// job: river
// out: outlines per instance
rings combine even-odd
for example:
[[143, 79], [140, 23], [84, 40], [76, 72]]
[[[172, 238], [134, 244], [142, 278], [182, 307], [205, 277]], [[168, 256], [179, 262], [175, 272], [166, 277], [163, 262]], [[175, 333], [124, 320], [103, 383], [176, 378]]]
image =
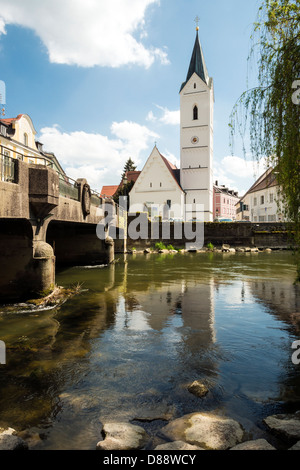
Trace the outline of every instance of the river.
[[[145, 427], [155, 442], [160, 428], [170, 420], [194, 411], [216, 411], [238, 420], [252, 438], [267, 437], [262, 418], [278, 412], [294, 412], [300, 408], [300, 388], [299, 365], [292, 363], [292, 342], [300, 339], [300, 289], [294, 283], [296, 272], [292, 252], [266, 253], [207, 253], [120, 255], [115, 265], [76, 267], [65, 269], [57, 273], [57, 284], [63, 286], [81, 283], [82, 291], [57, 309], [23, 313], [21, 308], [9, 313], [0, 308], [0, 339], [6, 343], [6, 364], [0, 365], [0, 425], [32, 434], [32, 449], [94, 449], [101, 436], [101, 423], [108, 420], [133, 422]], [[186, 389], [195, 379], [207, 384], [209, 392], [203, 399], [195, 396]]]

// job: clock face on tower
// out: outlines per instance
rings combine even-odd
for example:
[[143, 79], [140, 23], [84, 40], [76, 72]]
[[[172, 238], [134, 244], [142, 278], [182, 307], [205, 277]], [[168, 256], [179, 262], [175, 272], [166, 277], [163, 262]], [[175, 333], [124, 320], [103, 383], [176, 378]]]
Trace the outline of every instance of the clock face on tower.
[[195, 144], [199, 142], [199, 138], [197, 136], [193, 136], [191, 139], [191, 141], [194, 145]]

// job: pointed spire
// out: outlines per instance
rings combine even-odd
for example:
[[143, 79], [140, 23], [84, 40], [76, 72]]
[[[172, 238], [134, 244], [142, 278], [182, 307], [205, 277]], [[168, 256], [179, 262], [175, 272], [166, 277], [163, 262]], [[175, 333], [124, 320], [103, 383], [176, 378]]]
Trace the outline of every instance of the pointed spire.
[[189, 80], [195, 72], [208, 86], [209, 82], [209, 77], [204, 59], [202, 48], [199, 40], [198, 33], [199, 29], [197, 25], [196, 32], [196, 37], [193, 51], [186, 80], [182, 85], [180, 91], [182, 90], [185, 85]]

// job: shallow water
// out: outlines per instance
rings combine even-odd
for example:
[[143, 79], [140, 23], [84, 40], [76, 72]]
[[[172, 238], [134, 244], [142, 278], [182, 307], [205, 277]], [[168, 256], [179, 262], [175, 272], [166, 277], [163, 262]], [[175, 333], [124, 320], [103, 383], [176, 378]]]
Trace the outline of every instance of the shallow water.
[[[100, 439], [101, 425], [105, 420], [132, 421], [145, 427], [153, 439], [152, 446], [159, 441], [157, 432], [170, 420], [193, 411], [214, 411], [237, 419], [252, 438], [265, 437], [271, 441], [262, 423], [263, 418], [276, 412], [293, 412], [300, 408], [300, 389], [299, 366], [292, 363], [292, 342], [300, 338], [300, 291], [294, 284], [295, 268], [291, 252], [272, 253], [141, 255], [120, 256], [117, 264], [107, 267], [76, 267], [62, 271], [57, 276], [57, 284], [66, 286], [82, 282], [83, 292], [70, 300], [59, 309], [27, 313], [0, 313], [0, 337], [7, 345], [7, 365], [0, 365], [0, 425], [13, 427], [19, 431], [29, 430], [33, 437], [31, 443], [35, 449], [94, 449]], [[195, 397], [186, 388], [195, 379], [205, 382], [210, 390], [204, 399]]]

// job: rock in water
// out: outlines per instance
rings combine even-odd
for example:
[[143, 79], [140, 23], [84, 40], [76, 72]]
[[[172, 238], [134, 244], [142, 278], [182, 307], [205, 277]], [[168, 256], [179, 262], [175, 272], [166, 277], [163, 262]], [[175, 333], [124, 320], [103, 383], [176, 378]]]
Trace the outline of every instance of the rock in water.
[[4, 429], [0, 429], [0, 450], [25, 450], [29, 449], [27, 444], [24, 440], [14, 434], [17, 432], [11, 428], [9, 428], [5, 430]]
[[270, 444], [264, 439], [258, 439], [251, 441], [247, 441], [237, 445], [230, 449], [231, 450], [275, 450], [277, 449]]
[[97, 443], [97, 450], [126, 450], [141, 449], [146, 443], [149, 437], [148, 435], [142, 427], [130, 424], [131, 423], [124, 423], [110, 422], [103, 425], [103, 432], [105, 436], [104, 440]]
[[243, 441], [244, 432], [240, 424], [235, 420], [209, 413], [191, 413], [193, 414], [186, 415], [171, 422], [161, 430], [163, 436], [170, 440], [174, 441], [179, 440], [211, 450], [226, 450]]
[[283, 414], [273, 415], [268, 417], [264, 419], [265, 424], [267, 425], [269, 429], [284, 439], [288, 441], [299, 440], [300, 438], [300, 413], [299, 411], [295, 414]]
[[188, 391], [193, 394], [201, 398], [207, 395], [208, 391], [209, 391], [207, 387], [202, 383], [199, 381], [197, 380], [188, 386]]
[[158, 445], [154, 450], [204, 450], [204, 449], [198, 446], [193, 446], [195, 445], [188, 444], [182, 441], [172, 441], [174, 442], [170, 442], [163, 444]]

